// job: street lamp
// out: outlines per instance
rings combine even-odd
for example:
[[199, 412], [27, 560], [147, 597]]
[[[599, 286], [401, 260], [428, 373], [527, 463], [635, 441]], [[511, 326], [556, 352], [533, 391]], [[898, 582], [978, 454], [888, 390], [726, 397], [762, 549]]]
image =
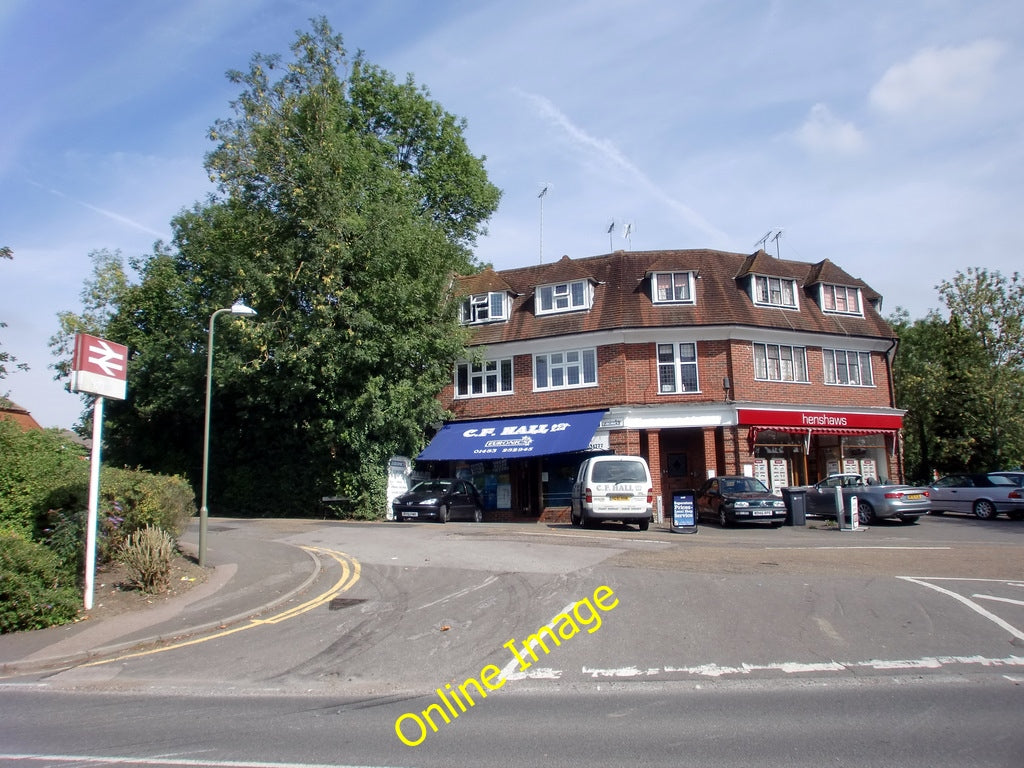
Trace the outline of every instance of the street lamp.
[[234, 315], [252, 316], [258, 314], [255, 310], [240, 301], [236, 301], [231, 307], [216, 310], [210, 317], [208, 335], [204, 436], [202, 470], [202, 485], [200, 515], [199, 546], [199, 567], [205, 567], [206, 553], [206, 542], [208, 511], [207, 499], [208, 485], [208, 470], [210, 431], [210, 419], [212, 388], [212, 376], [215, 318], [224, 313], [230, 313]]

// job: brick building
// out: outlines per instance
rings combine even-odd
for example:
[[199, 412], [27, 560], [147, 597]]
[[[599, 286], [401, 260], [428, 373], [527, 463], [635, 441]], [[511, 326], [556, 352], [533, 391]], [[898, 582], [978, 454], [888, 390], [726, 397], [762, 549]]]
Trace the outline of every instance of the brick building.
[[855, 471], [881, 479], [899, 479], [902, 412], [894, 407], [891, 367], [897, 341], [881, 314], [881, 296], [828, 260], [813, 264], [774, 258], [762, 250], [750, 255], [707, 250], [673, 250], [609, 254], [496, 272], [490, 269], [458, 279], [462, 322], [472, 328], [472, 359], [457, 363], [452, 384], [441, 395], [454, 416], [419, 457], [418, 467], [433, 474], [467, 474], [484, 493], [490, 519], [540, 515], [546, 509], [567, 507], [575, 469], [588, 450], [645, 456], [651, 468], [657, 496], [669, 500], [673, 490], [698, 486], [709, 475], [739, 473], [757, 476], [773, 489], [812, 482], [832, 471]]

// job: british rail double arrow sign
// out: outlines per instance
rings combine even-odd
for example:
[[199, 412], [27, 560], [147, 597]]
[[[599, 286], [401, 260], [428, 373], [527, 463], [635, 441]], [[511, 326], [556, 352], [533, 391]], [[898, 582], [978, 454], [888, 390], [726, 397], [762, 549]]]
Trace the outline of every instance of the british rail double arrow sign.
[[90, 393], [110, 398], [123, 400], [126, 396], [127, 347], [88, 334], [78, 333], [75, 338], [75, 346], [72, 367], [71, 387], [73, 391]]

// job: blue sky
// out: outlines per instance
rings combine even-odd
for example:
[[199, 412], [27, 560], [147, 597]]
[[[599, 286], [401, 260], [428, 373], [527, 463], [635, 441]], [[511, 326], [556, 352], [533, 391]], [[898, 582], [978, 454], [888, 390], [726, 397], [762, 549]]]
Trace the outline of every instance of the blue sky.
[[0, 264], [0, 346], [32, 367], [0, 381], [0, 389], [47, 426], [72, 426], [81, 412], [81, 401], [54, 382], [47, 340], [57, 331], [57, 312], [78, 309], [93, 249], [119, 249], [127, 256], [149, 253], [155, 240], [170, 238], [170, 217], [212, 192], [202, 166], [212, 122], [227, 115], [236, 90], [223, 75], [229, 69], [245, 69], [253, 52], [287, 54], [289, 45], [313, 16], [325, 15], [349, 47], [402, 78], [410, 72], [446, 109], [468, 120], [467, 139], [504, 196], [476, 255], [500, 268], [597, 255], [612, 249], [711, 248], [750, 253], [765, 232], [783, 230], [769, 252], [809, 262], [829, 258], [882, 293], [885, 313], [904, 306], [915, 318], [940, 305], [935, 285], [972, 265], [1011, 274], [1022, 262], [1024, 166], [1024, 6], [1017, 0], [777, 0], [678, 0], [457, 1], [179, 0], [170, 4], [103, 0], [4, 0], [0, 5], [0, 244], [13, 248], [16, 258]]

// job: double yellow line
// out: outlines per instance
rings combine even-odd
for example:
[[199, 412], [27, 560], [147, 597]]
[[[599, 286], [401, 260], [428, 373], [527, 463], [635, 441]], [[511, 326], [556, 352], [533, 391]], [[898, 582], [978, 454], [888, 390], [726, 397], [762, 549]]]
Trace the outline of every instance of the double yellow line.
[[269, 624], [277, 624], [296, 617], [324, 604], [350, 589], [359, 580], [361, 573], [361, 565], [356, 559], [344, 553], [317, 547], [301, 547], [306, 551], [331, 558], [341, 566], [342, 573], [338, 581], [323, 593], [303, 603], [266, 618], [250, 619], [248, 623], [216, 633], [168, 645], [137, 652], [118, 655], [110, 658], [86, 663], [78, 666], [88, 667], [165, 652], [206, 642]]

